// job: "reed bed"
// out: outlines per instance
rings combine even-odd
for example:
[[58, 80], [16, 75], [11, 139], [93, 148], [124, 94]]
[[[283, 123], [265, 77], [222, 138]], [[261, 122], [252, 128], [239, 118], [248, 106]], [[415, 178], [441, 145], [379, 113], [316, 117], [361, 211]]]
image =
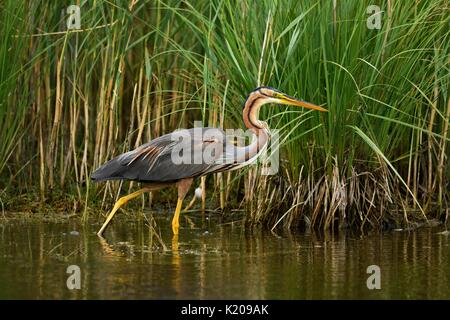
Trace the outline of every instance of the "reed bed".
[[[409, 225], [432, 218], [448, 219], [449, 211], [449, 193], [450, 43], [450, 9], [446, 0], [402, 1], [376, 1], [381, 9], [381, 29], [369, 29], [367, 25], [369, 1], [168, 1], [82, 1], [51, 3], [36, 1], [21, 4], [11, 0], [1, 2], [0, 87], [0, 118], [2, 142], [0, 146], [0, 198], [4, 209], [13, 211], [24, 205], [54, 209], [61, 206], [86, 218], [98, 207], [108, 208], [117, 197], [135, 187], [135, 183], [111, 183], [92, 185], [89, 181], [90, 173], [109, 158], [174, 129], [192, 127], [197, 120], [207, 127], [243, 128], [240, 111], [247, 92], [260, 85], [269, 85], [317, 104], [325, 104], [330, 112], [326, 114], [276, 107], [265, 107], [260, 116], [281, 132], [280, 169], [276, 175], [262, 176], [258, 167], [210, 176], [195, 182], [205, 188], [201, 208], [243, 209], [248, 223], [263, 223], [272, 228], [301, 226], [319, 228]], [[72, 4], [80, 5], [81, 30], [67, 30], [67, 7]], [[166, 202], [165, 192], [143, 198], [141, 205]]]

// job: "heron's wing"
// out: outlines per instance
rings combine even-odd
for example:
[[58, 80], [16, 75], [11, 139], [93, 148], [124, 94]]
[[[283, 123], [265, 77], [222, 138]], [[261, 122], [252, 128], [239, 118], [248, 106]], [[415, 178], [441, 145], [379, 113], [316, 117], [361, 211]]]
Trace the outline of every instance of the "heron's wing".
[[120, 179], [134, 180], [146, 182], [165, 182], [176, 181], [185, 178], [200, 176], [210, 172], [220, 171], [229, 166], [229, 164], [222, 161], [224, 154], [226, 139], [225, 134], [222, 130], [215, 128], [197, 128], [186, 130], [179, 130], [155, 139], [131, 151], [118, 156], [104, 164], [92, 174], [92, 179], [96, 181]]

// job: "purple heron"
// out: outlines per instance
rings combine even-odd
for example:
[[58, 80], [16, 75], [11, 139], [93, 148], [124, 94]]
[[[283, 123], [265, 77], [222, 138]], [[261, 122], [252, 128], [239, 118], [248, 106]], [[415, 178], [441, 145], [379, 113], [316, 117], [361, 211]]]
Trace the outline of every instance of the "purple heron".
[[[179, 219], [183, 200], [195, 178], [211, 173], [232, 170], [248, 165], [256, 160], [267, 145], [270, 139], [270, 132], [267, 123], [259, 120], [258, 116], [261, 105], [272, 103], [297, 106], [320, 111], [328, 111], [319, 106], [297, 99], [270, 87], [262, 86], [251, 91], [244, 104], [243, 111], [243, 119], [246, 126], [252, 133], [254, 137], [252, 143], [246, 146], [238, 147], [228, 139], [224, 138], [225, 134], [221, 129], [213, 128], [200, 128], [201, 134], [195, 134], [195, 129], [184, 130], [178, 135], [178, 139], [174, 139], [174, 133], [163, 135], [133, 150], [120, 155], [107, 162], [91, 174], [91, 179], [96, 182], [108, 180], [130, 180], [142, 183], [142, 189], [120, 198], [116, 203], [98, 233], [100, 237], [119, 208], [130, 200], [142, 194], [172, 185], [176, 185], [178, 189], [178, 200], [172, 222], [172, 229], [175, 236], [179, 232]], [[193, 153], [196, 149], [201, 156], [207, 148], [217, 150], [209, 161], [202, 161], [202, 155], [198, 161], [199, 156], [193, 155], [194, 161], [186, 162], [174, 161], [173, 155], [179, 152], [181, 143], [179, 137], [189, 138], [190, 148], [184, 149]], [[214, 133], [207, 135], [207, 131]]]

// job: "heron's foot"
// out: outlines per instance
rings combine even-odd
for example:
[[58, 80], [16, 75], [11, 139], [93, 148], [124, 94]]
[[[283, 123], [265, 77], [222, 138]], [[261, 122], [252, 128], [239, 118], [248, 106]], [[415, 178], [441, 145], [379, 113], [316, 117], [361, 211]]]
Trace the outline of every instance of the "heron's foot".
[[120, 207], [127, 203], [130, 200], [150, 190], [150, 189], [146, 187], [139, 190], [128, 195], [121, 197], [115, 204], [111, 212], [108, 216], [101, 228], [98, 232], [97, 234], [99, 237], [103, 237], [102, 235], [109, 224], [113, 217]]

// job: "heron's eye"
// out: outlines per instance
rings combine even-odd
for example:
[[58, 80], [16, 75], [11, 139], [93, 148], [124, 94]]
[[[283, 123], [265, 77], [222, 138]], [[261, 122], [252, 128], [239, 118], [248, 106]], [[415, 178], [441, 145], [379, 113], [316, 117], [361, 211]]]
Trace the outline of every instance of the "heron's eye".
[[274, 97], [279, 99], [283, 99], [284, 97], [284, 95], [277, 92], [274, 92]]

